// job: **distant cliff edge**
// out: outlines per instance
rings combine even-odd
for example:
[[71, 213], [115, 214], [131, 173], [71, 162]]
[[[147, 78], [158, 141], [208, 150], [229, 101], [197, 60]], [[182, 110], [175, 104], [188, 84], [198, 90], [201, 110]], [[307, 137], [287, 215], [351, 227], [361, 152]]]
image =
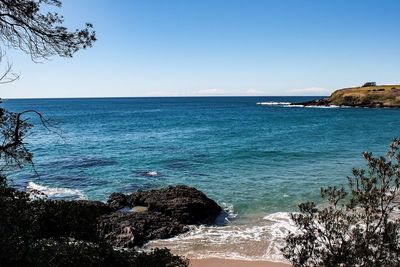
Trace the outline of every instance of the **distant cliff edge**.
[[307, 106], [329, 106], [333, 105], [340, 106], [363, 107], [400, 107], [400, 85], [377, 85], [373, 82], [369, 82], [360, 87], [356, 87], [340, 89], [332, 93], [330, 97], [311, 101], [302, 103], [292, 103], [296, 105], [300, 104]]

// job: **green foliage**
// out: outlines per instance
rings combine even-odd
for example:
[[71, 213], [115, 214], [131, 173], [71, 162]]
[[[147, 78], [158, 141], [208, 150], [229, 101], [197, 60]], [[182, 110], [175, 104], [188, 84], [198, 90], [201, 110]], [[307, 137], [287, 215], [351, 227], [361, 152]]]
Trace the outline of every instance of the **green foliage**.
[[330, 187], [321, 189], [321, 197], [324, 202], [320, 207], [312, 202], [303, 203], [299, 205], [300, 213], [292, 214], [292, 218], [298, 228], [298, 232], [289, 234], [286, 239], [286, 245], [282, 250], [286, 258], [292, 262], [294, 266], [400, 266], [400, 213], [399, 209], [400, 165], [399, 140], [395, 139], [391, 144], [386, 157], [373, 157], [372, 153], [364, 152], [364, 157], [367, 163], [367, 170], [359, 169], [353, 169], [353, 176], [348, 178], [349, 185], [348, 192], [344, 188]]
[[38, 235], [45, 238], [56, 237], [72, 237], [76, 239], [90, 241], [98, 241], [97, 228], [97, 218], [111, 211], [105, 204], [100, 202], [78, 201], [60, 201], [36, 200], [29, 203], [34, 213], [33, 221], [37, 226]]

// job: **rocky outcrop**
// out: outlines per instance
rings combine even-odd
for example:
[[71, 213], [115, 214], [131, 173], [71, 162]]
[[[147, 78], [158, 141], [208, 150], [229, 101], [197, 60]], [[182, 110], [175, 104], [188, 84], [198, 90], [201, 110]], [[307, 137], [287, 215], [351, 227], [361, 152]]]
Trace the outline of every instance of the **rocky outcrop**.
[[181, 185], [147, 191], [140, 191], [127, 195], [120, 193], [114, 193], [110, 195], [107, 204], [99, 201], [80, 200], [76, 201], [52, 200], [38, 200], [28, 203], [34, 214], [36, 226], [35, 230], [40, 237], [47, 238], [72, 238], [96, 243], [102, 237], [115, 247], [130, 247], [139, 246], [150, 240], [168, 238], [187, 231], [189, 225], [209, 224], [213, 223], [222, 210], [218, 204], [200, 191], [192, 187]]
[[330, 106], [334, 105], [337, 106], [360, 107], [370, 107], [374, 108], [381, 107], [400, 107], [400, 85], [370, 85], [372, 86], [367, 86], [348, 88], [336, 90], [329, 98], [325, 98], [301, 103], [294, 103], [291, 105], [318, 106]]
[[98, 230], [101, 236], [117, 247], [132, 247], [142, 245], [144, 242], [155, 239], [162, 239], [172, 237], [178, 234], [185, 232], [187, 229], [185, 225], [171, 217], [159, 212], [152, 212], [142, 212], [138, 213], [134, 212], [130, 213], [117, 212], [101, 217], [98, 227]]
[[324, 99], [320, 99], [304, 102], [292, 103], [289, 105], [294, 105], [311, 106], [328, 106], [333, 105], [330, 102], [329, 98], [322, 98]]
[[110, 242], [115, 246], [122, 247], [131, 247], [140, 245], [149, 240], [155, 239], [168, 238], [187, 231], [187, 225], [209, 224], [213, 223], [222, 210], [218, 204], [200, 191], [192, 187], [182, 185], [147, 191], [139, 191], [129, 195], [125, 195], [120, 193], [113, 193], [109, 198], [107, 203], [112, 209], [117, 211], [99, 218], [98, 230], [100, 235]]
[[127, 196], [125, 194], [119, 193], [112, 193], [109, 197], [107, 203], [110, 208], [115, 211], [118, 210], [119, 210], [127, 206], [128, 206], [127, 200]]
[[215, 202], [209, 198], [203, 193], [195, 188], [182, 185], [179, 186], [169, 187], [157, 190], [141, 191], [132, 194], [127, 197], [128, 206], [147, 206], [150, 211], [157, 211], [176, 219], [184, 224], [208, 224], [212, 223], [221, 211], [221, 207]]

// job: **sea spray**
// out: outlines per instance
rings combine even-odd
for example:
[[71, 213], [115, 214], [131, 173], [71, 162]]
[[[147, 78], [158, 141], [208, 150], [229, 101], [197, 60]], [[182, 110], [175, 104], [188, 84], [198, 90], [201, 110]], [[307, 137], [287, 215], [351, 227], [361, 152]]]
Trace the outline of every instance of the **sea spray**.
[[295, 107], [302, 108], [320, 108], [324, 109], [329, 108], [348, 108], [350, 107], [346, 106], [329, 105], [323, 106], [308, 105], [298, 104], [294, 104], [290, 102], [275, 102], [271, 101], [269, 102], [259, 102], [255, 103], [258, 105], [269, 106], [288, 107], [297, 108]]
[[39, 198], [48, 197], [51, 199], [59, 199], [57, 198], [64, 199], [77, 199], [81, 200], [86, 198], [85, 194], [80, 190], [67, 188], [57, 187], [50, 187], [42, 185], [37, 184], [31, 181], [32, 182], [29, 182], [26, 188], [27, 192], [30, 193], [31, 197], [34, 198]]

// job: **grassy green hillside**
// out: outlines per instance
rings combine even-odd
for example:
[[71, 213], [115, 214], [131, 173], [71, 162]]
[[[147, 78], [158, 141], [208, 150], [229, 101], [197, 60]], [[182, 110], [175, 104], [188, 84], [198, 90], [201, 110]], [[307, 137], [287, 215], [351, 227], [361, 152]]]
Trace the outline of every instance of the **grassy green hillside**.
[[375, 86], [359, 87], [347, 88], [341, 89], [334, 92], [329, 98], [329, 104], [335, 105], [358, 106], [385, 107], [400, 107], [400, 85], [379, 85]]

